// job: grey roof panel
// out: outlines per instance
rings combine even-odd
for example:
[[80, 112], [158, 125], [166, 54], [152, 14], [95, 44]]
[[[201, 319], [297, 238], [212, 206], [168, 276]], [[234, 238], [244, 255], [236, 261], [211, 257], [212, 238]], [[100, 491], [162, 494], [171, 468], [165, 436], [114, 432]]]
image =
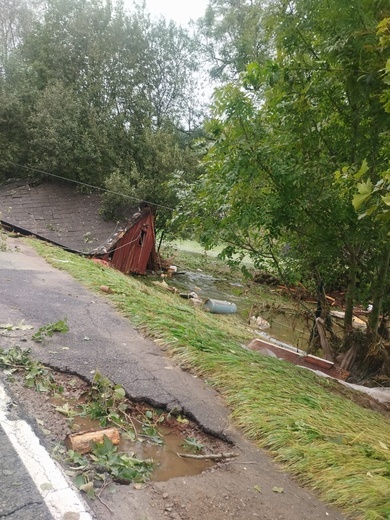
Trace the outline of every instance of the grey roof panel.
[[101, 200], [101, 194], [97, 192], [86, 194], [77, 192], [75, 188], [66, 184], [59, 184], [51, 182], [44, 182], [38, 185], [30, 185], [24, 181], [14, 181], [0, 186], [0, 220], [7, 225], [18, 228], [58, 244], [68, 249], [88, 254], [97, 254], [106, 252], [115, 242], [120, 232], [129, 226], [129, 221], [139, 216], [139, 209], [128, 211], [132, 218], [121, 222], [106, 221], [100, 214]]

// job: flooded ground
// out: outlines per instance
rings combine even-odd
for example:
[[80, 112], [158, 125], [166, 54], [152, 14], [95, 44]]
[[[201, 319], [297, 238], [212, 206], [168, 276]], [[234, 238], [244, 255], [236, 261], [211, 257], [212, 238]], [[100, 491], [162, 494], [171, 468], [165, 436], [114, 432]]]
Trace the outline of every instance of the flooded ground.
[[120, 450], [126, 452], [133, 452], [142, 459], [152, 459], [154, 462], [154, 469], [150, 480], [157, 482], [165, 481], [177, 477], [198, 475], [215, 464], [211, 461], [206, 459], [196, 459], [181, 457], [177, 455], [186, 451], [183, 445], [183, 437], [168, 428], [161, 428], [160, 431], [163, 437], [163, 444], [159, 445], [145, 442], [133, 442], [123, 439], [120, 445]]
[[[239, 281], [234, 281], [221, 277], [215, 277], [200, 270], [194, 271], [181, 271], [166, 280], [169, 285], [176, 288], [179, 293], [186, 294], [194, 292], [203, 300], [208, 298], [232, 302], [236, 304], [238, 314], [247, 323], [254, 305], [265, 320], [269, 322], [270, 327], [263, 329], [265, 333], [278, 340], [294, 346], [305, 351], [310, 338], [311, 326], [303, 316], [292, 308], [277, 309], [266, 304], [268, 300], [265, 296], [256, 300], [253, 296], [248, 296], [248, 286]], [[268, 292], [277, 290], [266, 288]]]
[[[167, 481], [172, 478], [198, 475], [216, 463], [207, 459], [186, 458], [179, 455], [200, 455], [230, 451], [232, 447], [221, 440], [206, 434], [194, 423], [185, 417], [171, 415], [142, 403], [129, 403], [129, 410], [131, 410], [132, 422], [138, 432], [135, 440], [129, 440], [120, 428], [121, 440], [117, 452], [133, 455], [142, 460], [153, 459], [153, 470], [150, 479], [155, 482]], [[16, 376], [11, 388], [17, 392], [19, 401], [37, 418], [37, 422], [47, 439], [57, 446], [64, 444], [67, 434], [82, 433], [98, 430], [102, 427], [100, 421], [85, 415], [80, 415], [82, 407], [86, 404], [85, 396], [90, 390], [89, 384], [76, 376], [58, 372], [53, 372], [56, 382], [64, 388], [62, 395], [49, 396], [45, 393], [37, 392], [25, 387], [22, 375]], [[143, 429], [145, 414], [164, 419], [153, 421], [156, 428], [153, 436], [144, 435]]]

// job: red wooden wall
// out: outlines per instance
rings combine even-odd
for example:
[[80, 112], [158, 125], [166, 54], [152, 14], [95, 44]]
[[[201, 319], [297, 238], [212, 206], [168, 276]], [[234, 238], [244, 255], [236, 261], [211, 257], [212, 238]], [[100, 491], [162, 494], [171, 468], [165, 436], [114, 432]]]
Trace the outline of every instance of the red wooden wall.
[[157, 267], [149, 264], [151, 260], [152, 265], [156, 258], [155, 245], [154, 221], [153, 216], [150, 211], [131, 225], [124, 234], [116, 243], [111, 257], [111, 265], [126, 274], [130, 273], [139, 274], [145, 274], [147, 267], [154, 269]]

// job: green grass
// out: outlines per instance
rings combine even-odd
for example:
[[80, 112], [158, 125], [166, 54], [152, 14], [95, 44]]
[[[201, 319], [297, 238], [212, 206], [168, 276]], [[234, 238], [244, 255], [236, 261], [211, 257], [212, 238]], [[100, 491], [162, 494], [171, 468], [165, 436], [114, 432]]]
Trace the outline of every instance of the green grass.
[[136, 326], [145, 334], [153, 338], [184, 367], [204, 377], [222, 393], [231, 409], [234, 422], [259, 446], [268, 448], [272, 453], [299, 481], [313, 489], [326, 501], [338, 506], [353, 518], [369, 520], [390, 520], [390, 421], [387, 416], [361, 407], [345, 397], [346, 390], [338, 390], [339, 384], [282, 361], [266, 357], [241, 349], [240, 344], [248, 342], [252, 336], [238, 316], [215, 316], [193, 308], [185, 301], [167, 291], [145, 285], [141, 279], [125, 276], [118, 272], [41, 242], [29, 240], [37, 251], [56, 267], [67, 271], [87, 287], [99, 291], [100, 285], [107, 285], [116, 292], [105, 296]]

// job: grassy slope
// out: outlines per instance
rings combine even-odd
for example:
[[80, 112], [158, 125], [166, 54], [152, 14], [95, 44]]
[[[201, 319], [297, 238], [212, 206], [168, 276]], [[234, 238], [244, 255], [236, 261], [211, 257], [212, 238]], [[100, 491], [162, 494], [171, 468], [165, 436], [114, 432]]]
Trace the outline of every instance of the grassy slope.
[[182, 365], [202, 375], [222, 393], [231, 408], [234, 421], [260, 446], [267, 447], [300, 481], [317, 490], [324, 499], [358, 518], [390, 520], [390, 422], [388, 418], [376, 412], [362, 408], [341, 395], [337, 383], [316, 376], [308, 371], [281, 361], [244, 350], [238, 345], [248, 342], [252, 334], [233, 316], [214, 316], [193, 308], [186, 302], [165, 290], [146, 286], [140, 281], [38, 241], [30, 241], [41, 255], [56, 267], [67, 271], [87, 287], [97, 291], [101, 285], [108, 285], [116, 292], [107, 296], [118, 309], [146, 334], [152, 337]]

